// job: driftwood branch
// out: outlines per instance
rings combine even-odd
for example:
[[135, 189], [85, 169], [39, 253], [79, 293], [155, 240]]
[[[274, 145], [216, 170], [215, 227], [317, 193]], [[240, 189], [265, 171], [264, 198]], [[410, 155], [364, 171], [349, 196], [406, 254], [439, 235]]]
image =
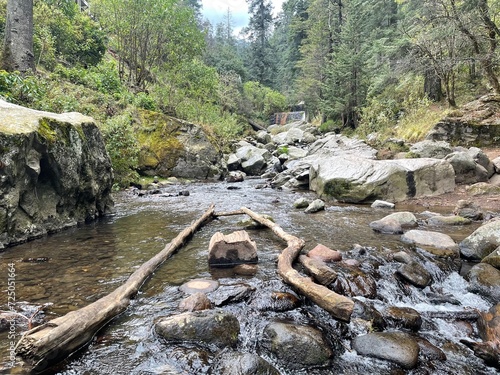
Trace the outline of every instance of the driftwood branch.
[[354, 303], [350, 298], [337, 294], [326, 287], [315, 283], [309, 278], [303, 276], [293, 268], [292, 264], [299, 255], [304, 245], [304, 240], [287, 233], [279, 226], [270, 220], [266, 219], [247, 208], [243, 207], [240, 209], [252, 218], [252, 219], [269, 228], [279, 237], [287, 243], [287, 247], [282, 251], [278, 258], [278, 272], [283, 279], [301, 293], [310, 299], [315, 303], [327, 311], [335, 318], [344, 321], [349, 321], [354, 307]]
[[189, 238], [202, 226], [213, 217], [214, 205], [211, 205], [209, 209], [198, 219], [180, 233], [160, 252], [141, 266], [129, 277], [125, 283], [107, 295], [89, 305], [58, 318], [24, 333], [16, 347], [16, 354], [22, 358], [26, 364], [32, 367], [31, 372], [39, 372], [43, 371], [88, 343], [98, 331], [117, 315], [125, 311], [131, 299], [143, 284], [163, 262], [167, 260]]

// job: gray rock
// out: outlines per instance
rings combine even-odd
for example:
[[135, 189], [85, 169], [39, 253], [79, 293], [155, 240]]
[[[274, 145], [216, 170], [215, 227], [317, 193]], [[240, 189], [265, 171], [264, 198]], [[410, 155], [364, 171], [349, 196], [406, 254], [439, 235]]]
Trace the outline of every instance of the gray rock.
[[472, 184], [478, 182], [483, 182], [488, 180], [488, 171], [482, 166], [476, 162], [471, 154], [467, 152], [454, 152], [446, 156], [445, 160], [449, 161], [453, 167], [456, 176], [455, 181], [458, 184]]
[[465, 258], [476, 261], [480, 261], [491, 253], [500, 246], [500, 220], [495, 220], [484, 224], [462, 241], [459, 245], [461, 255]]
[[373, 202], [371, 206], [373, 208], [387, 208], [391, 209], [395, 208], [395, 204], [390, 202], [379, 200], [377, 200]]
[[294, 160], [303, 158], [307, 155], [307, 151], [301, 148], [290, 146], [288, 149], [288, 160]]
[[407, 369], [412, 369], [416, 367], [418, 361], [419, 347], [416, 341], [408, 334], [400, 332], [378, 332], [356, 337], [352, 343], [353, 348], [361, 355], [373, 357], [390, 361], [395, 363]]
[[378, 199], [388, 199], [397, 202], [413, 197], [418, 197], [438, 195], [455, 190], [455, 176], [452, 166], [447, 161], [435, 159], [372, 160], [349, 156], [338, 157], [322, 158], [312, 163], [309, 176], [310, 182], [310, 189], [316, 192], [322, 197], [332, 197], [341, 201], [356, 203], [371, 201]]
[[393, 254], [393, 259], [398, 262], [401, 263], [410, 263], [413, 261], [413, 257], [409, 254], [408, 253], [403, 251], [399, 251], [399, 252]]
[[290, 129], [284, 132], [282, 132], [276, 135], [272, 136], [272, 141], [277, 144], [292, 144], [303, 141], [302, 140], [304, 135], [304, 131], [298, 128], [290, 128]]
[[333, 354], [328, 344], [323, 337], [322, 332], [313, 327], [276, 322], [272, 322], [265, 327], [263, 335], [262, 346], [271, 352], [280, 360], [286, 363], [291, 367], [296, 367], [300, 368], [304, 366], [323, 365], [331, 358]]
[[488, 183], [494, 186], [500, 186], [500, 174], [495, 174], [489, 179]]
[[241, 165], [241, 159], [235, 154], [230, 154], [228, 157], [227, 162], [227, 166], [228, 170], [233, 171], [235, 171], [239, 169]]
[[205, 293], [197, 292], [180, 301], [179, 308], [182, 311], [197, 311], [209, 309], [211, 308], [211, 302], [208, 298]]
[[419, 288], [424, 288], [432, 283], [432, 277], [430, 273], [421, 265], [414, 261], [409, 263], [401, 265], [399, 269], [396, 271], [396, 275], [402, 279]]
[[307, 198], [302, 197], [294, 201], [293, 206], [294, 208], [299, 209], [305, 208], [309, 206], [310, 202]]
[[483, 263], [485, 263], [489, 264], [494, 267], [500, 270], [500, 247], [499, 247], [491, 253], [482, 260]]
[[0, 246], [11, 245], [29, 240], [76, 225], [82, 222], [93, 220], [110, 212], [113, 205], [111, 194], [113, 182], [112, 166], [100, 132], [93, 119], [78, 113], [56, 114], [28, 109], [0, 100]]
[[484, 167], [486, 170], [488, 174], [488, 178], [490, 178], [495, 172], [495, 167], [493, 163], [485, 153], [480, 149], [476, 147], [471, 147], [468, 151], [468, 152], [473, 158], [476, 163]]
[[455, 242], [449, 235], [437, 232], [420, 230], [411, 230], [402, 235], [401, 240], [406, 243], [412, 244], [425, 249], [435, 255], [440, 256], [444, 256], [459, 257], [459, 252], [458, 246]]
[[320, 199], [316, 199], [308, 205], [304, 212], [307, 213], [315, 213], [321, 211], [325, 209], [325, 205], [324, 201]]
[[472, 196], [485, 195], [496, 195], [500, 194], [500, 186], [496, 186], [488, 183], [486, 182], [479, 182], [467, 187], [466, 190], [468, 194]]
[[377, 150], [369, 146], [363, 141], [357, 139], [335, 134], [329, 134], [319, 139], [310, 146], [308, 153], [309, 156], [314, 156], [314, 158], [323, 157], [342, 156], [349, 155], [369, 159], [375, 159], [377, 152]]
[[398, 234], [403, 233], [403, 228], [409, 228], [417, 226], [417, 220], [414, 214], [407, 212], [397, 212], [384, 217], [379, 220], [371, 222], [369, 225], [374, 231], [382, 233], [394, 234]]
[[241, 147], [236, 150], [236, 156], [242, 161], [241, 164], [243, 171], [250, 175], [259, 175], [263, 171], [267, 164], [267, 160], [270, 160], [271, 156], [268, 150], [264, 148], [260, 148], [250, 145], [246, 145]]
[[444, 158], [453, 151], [449, 143], [444, 141], [437, 141], [426, 140], [419, 142], [410, 147], [410, 152], [418, 155], [418, 157], [425, 158], [435, 158], [442, 159]]
[[267, 361], [257, 355], [249, 353], [229, 352], [223, 352], [221, 356], [217, 357], [214, 365], [210, 369], [209, 374], [214, 375], [278, 375], [281, 373], [276, 369]]
[[263, 130], [261, 130], [256, 133], [255, 137], [258, 142], [265, 145], [271, 142], [271, 136], [267, 131]]
[[239, 182], [243, 182], [245, 178], [245, 173], [241, 171], [230, 171], [227, 176], [225, 180], [229, 183]]
[[494, 165], [496, 173], [500, 173], [500, 156], [492, 160], [493, 165]]
[[448, 225], [466, 225], [472, 223], [472, 220], [459, 216], [453, 215], [455, 216], [449, 216], [435, 215], [426, 220], [429, 225], [441, 226]]
[[453, 211], [454, 214], [464, 218], [477, 221], [478, 220], [482, 220], [484, 215], [482, 209], [476, 204], [471, 201], [465, 200], [459, 200], [456, 205]]
[[479, 263], [472, 267], [467, 274], [467, 278], [469, 282], [468, 290], [473, 293], [477, 293], [488, 299], [491, 303], [496, 304], [500, 299], [500, 270], [487, 263]]
[[237, 342], [240, 330], [240, 326], [238, 320], [234, 315], [218, 310], [204, 310], [202, 311], [188, 312], [168, 317], [161, 317], [156, 320], [154, 325], [157, 333], [167, 341], [182, 342], [188, 342], [202, 344], [224, 348], [228, 346], [235, 346]]

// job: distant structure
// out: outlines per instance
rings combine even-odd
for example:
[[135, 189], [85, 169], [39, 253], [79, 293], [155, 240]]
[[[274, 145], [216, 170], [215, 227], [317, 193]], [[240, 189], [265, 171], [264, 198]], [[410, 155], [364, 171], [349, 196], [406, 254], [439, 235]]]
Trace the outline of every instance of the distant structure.
[[85, 10], [89, 8], [89, 5], [87, 1], [85, 0], [75, 0], [75, 1], [79, 7], [81, 11]]
[[290, 107], [291, 112], [287, 112], [275, 113], [270, 119], [270, 124], [284, 125], [292, 122], [301, 121], [306, 121], [305, 103], [302, 101], [295, 105]]

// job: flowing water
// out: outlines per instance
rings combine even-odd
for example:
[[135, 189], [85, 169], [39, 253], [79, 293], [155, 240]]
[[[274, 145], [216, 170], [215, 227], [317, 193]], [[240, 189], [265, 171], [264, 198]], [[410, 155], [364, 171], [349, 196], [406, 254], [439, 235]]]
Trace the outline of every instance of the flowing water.
[[[392, 305], [413, 307], [424, 314], [429, 311], [454, 310], [459, 311], [469, 307], [484, 310], [490, 306], [481, 298], [466, 291], [467, 283], [458, 273], [431, 263], [425, 264], [435, 279], [434, 288], [458, 300], [459, 304], [432, 304], [423, 292], [412, 287], [403, 292], [393, 278], [395, 264], [384, 261], [387, 254], [410, 248], [399, 240], [400, 236], [375, 234], [368, 226], [370, 222], [387, 215], [388, 211], [372, 209], [367, 206], [329, 205], [325, 211], [309, 215], [293, 208], [293, 201], [302, 196], [314, 198], [309, 192], [295, 193], [261, 188], [262, 180], [248, 180], [239, 184], [213, 183], [195, 183], [188, 185], [174, 185], [165, 189], [164, 194], [139, 197], [131, 194], [122, 194], [116, 198], [116, 214], [93, 224], [66, 231], [8, 249], [1, 254], [1, 281], [0, 310], [7, 310], [7, 264], [15, 263], [16, 311], [29, 315], [45, 303], [45, 318], [50, 319], [87, 305], [115, 289], [139, 266], [159, 251], [175, 236], [214, 203], [218, 212], [235, 210], [245, 206], [259, 213], [271, 215], [284, 230], [306, 240], [306, 251], [320, 243], [355, 257], [355, 243], [368, 249], [363, 256], [373, 264], [377, 264], [379, 274], [377, 308]], [[211, 270], [207, 263], [209, 239], [216, 232], [229, 233], [239, 229], [240, 216], [224, 216], [206, 225], [176, 254], [159, 268], [144, 286], [126, 311], [98, 333], [90, 345], [54, 369], [53, 374], [207, 374], [215, 354], [192, 345], [168, 345], [154, 333], [153, 322], [155, 318], [178, 313], [178, 303], [185, 297], [178, 286], [194, 278], [217, 278], [222, 285], [244, 282], [259, 290], [287, 290], [276, 273], [276, 259], [285, 244], [268, 230], [249, 230], [251, 238], [256, 241], [259, 257], [257, 273], [253, 276], [236, 276]], [[283, 313], [264, 311], [244, 302], [223, 307], [238, 316], [242, 327], [237, 350], [244, 352], [257, 352], [270, 361], [275, 361], [259, 349], [259, 337], [266, 323], [275, 318], [319, 326], [329, 335], [345, 334], [336, 341], [337, 355], [328, 367], [291, 370], [279, 363], [274, 363], [282, 374], [392, 374], [405, 373], [396, 366], [380, 360], [363, 358], [350, 349], [350, 338], [358, 328], [354, 325], [338, 324], [319, 308], [306, 303], [298, 309]], [[495, 374], [493, 369], [487, 367], [458, 341], [467, 338], [475, 328], [436, 318], [425, 318], [419, 334], [445, 350], [449, 360], [444, 362], [422, 364], [410, 374]], [[0, 334], [0, 373], [20, 373], [17, 368], [10, 369], [7, 331]], [[471, 233], [478, 225], [461, 227], [444, 227], [439, 230], [450, 235], [458, 242]], [[417, 213], [422, 208], [398, 206], [398, 210], [412, 210]], [[26, 325], [21, 321], [15, 332], [19, 335]], [[176, 195], [180, 190], [189, 190], [190, 196]], [[448, 213], [451, 208], [433, 208]]]

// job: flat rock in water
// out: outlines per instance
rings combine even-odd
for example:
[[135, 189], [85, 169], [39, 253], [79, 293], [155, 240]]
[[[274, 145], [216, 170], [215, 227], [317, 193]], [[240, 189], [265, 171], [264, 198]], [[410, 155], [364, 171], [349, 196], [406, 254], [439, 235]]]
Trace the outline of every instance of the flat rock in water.
[[412, 369], [416, 367], [418, 361], [419, 347], [415, 339], [408, 334], [400, 332], [377, 332], [357, 337], [353, 340], [352, 345], [359, 355], [373, 357], [390, 361], [395, 363], [407, 369]]
[[395, 204], [393, 203], [381, 200], [377, 200], [373, 202], [371, 206], [373, 208], [386, 208], [391, 209], [395, 208]]
[[428, 224], [437, 226], [444, 225], [466, 225], [472, 223], [472, 220], [470, 219], [459, 216], [448, 216], [437, 215], [430, 217], [427, 221]]
[[215, 363], [210, 369], [209, 374], [214, 375], [278, 375], [281, 373], [276, 369], [267, 361], [255, 354], [234, 352], [223, 352], [220, 356], [216, 358]]
[[240, 326], [238, 320], [234, 315], [218, 310], [204, 310], [202, 311], [188, 312], [168, 317], [161, 317], [155, 321], [155, 329], [158, 334], [168, 341], [198, 343], [210, 345], [214, 345], [220, 348], [224, 348], [228, 346], [235, 346], [238, 340], [238, 336], [240, 331]]
[[412, 262], [410, 263], [401, 265], [401, 267], [396, 271], [396, 275], [402, 279], [419, 288], [424, 288], [432, 283], [432, 276], [423, 266], [416, 262]]
[[200, 292], [207, 293], [211, 292], [215, 290], [219, 287], [219, 282], [215, 280], [207, 279], [194, 279], [182, 284], [179, 288], [179, 290], [187, 294], [192, 294]]
[[413, 244], [419, 247], [421, 247], [435, 255], [440, 256], [444, 256], [459, 257], [459, 250], [458, 246], [451, 237], [445, 234], [431, 231], [415, 230], [411, 230], [402, 235], [401, 240], [406, 243]]

